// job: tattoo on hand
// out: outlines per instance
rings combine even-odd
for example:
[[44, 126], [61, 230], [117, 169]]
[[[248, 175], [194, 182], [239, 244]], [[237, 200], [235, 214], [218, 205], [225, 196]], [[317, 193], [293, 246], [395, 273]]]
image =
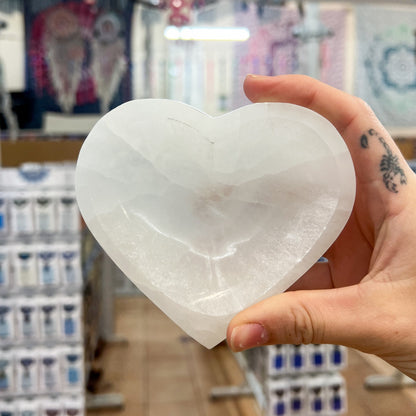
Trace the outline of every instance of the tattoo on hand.
[[378, 134], [374, 129], [370, 129], [360, 137], [360, 144], [363, 149], [369, 149], [369, 137], [376, 137], [383, 146], [385, 150], [385, 154], [383, 154], [379, 167], [383, 177], [383, 182], [388, 190], [394, 193], [398, 193], [398, 186], [407, 184], [407, 178], [403, 170], [400, 166], [398, 156], [394, 155], [390, 147], [383, 137]]
[[362, 148], [367, 149], [369, 145], [368, 144], [368, 139], [366, 135], [364, 134], [363, 134], [360, 139], [360, 143]]

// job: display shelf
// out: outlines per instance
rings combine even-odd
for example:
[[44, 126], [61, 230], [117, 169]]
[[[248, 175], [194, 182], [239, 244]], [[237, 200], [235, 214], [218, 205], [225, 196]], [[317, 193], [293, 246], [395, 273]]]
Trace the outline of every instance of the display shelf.
[[74, 396], [70, 395], [62, 395], [56, 396], [42, 395], [44, 396], [30, 397], [23, 397], [19, 398], [19, 402], [15, 402], [8, 400], [4, 400], [0, 398], [0, 403], [1, 415], [9, 416], [14, 415], [60, 415], [62, 414], [74, 416], [85, 416], [84, 403]]
[[416, 387], [416, 381], [405, 375], [396, 369], [391, 375], [381, 375], [377, 374], [368, 376], [365, 380], [364, 386], [371, 390], [376, 390], [391, 389], [412, 387]]
[[[17, 342], [11, 342], [0, 344], [0, 350], [6, 351], [12, 348], [24, 348], [28, 349], [42, 346], [48, 349], [63, 345], [63, 341], [51, 341], [33, 340], [35, 341]], [[70, 346], [74, 346], [79, 345], [80, 341], [78, 340], [69, 340], [64, 342], [64, 344]]]
[[2, 204], [0, 227], [1, 240], [0, 251], [0, 410], [6, 407], [18, 409], [32, 401], [33, 408], [64, 409], [69, 397], [78, 402], [74, 409], [81, 416], [85, 408], [82, 297], [82, 277], [80, 257], [80, 218], [74, 195], [74, 164], [53, 164], [47, 165], [29, 164], [21, 167], [2, 168], [0, 172], [0, 197]]
[[[80, 250], [82, 283], [80, 287], [45, 287], [19, 288], [19, 293], [14, 287], [2, 288], [0, 283], [0, 298], [18, 295], [29, 297], [63, 295], [71, 295], [75, 293], [82, 293], [84, 315], [83, 320], [85, 335], [82, 342], [84, 349], [85, 380], [87, 380], [96, 351], [100, 339], [110, 338], [113, 330], [108, 314], [112, 313], [112, 307], [107, 311], [107, 305], [113, 305], [113, 294], [110, 289], [102, 293], [103, 275], [103, 252], [101, 248], [86, 228], [81, 225], [82, 233], [77, 232], [70, 237], [68, 232], [60, 233], [59, 239], [57, 231], [44, 233], [37, 231], [35, 235], [28, 233], [21, 233], [17, 239], [10, 234], [5, 237], [0, 230], [0, 269], [1, 267], [1, 248], [19, 241], [27, 244], [40, 243], [55, 245], [60, 238], [62, 242], [67, 242], [76, 235], [80, 244]], [[13, 168], [19, 172], [23, 172], [20, 168], [23, 164], [25, 168], [33, 169], [37, 168], [37, 173], [42, 173], [42, 167], [47, 163], [57, 166], [63, 166], [74, 165], [83, 142], [85, 135], [55, 135], [47, 134], [37, 131], [24, 131], [18, 141], [0, 141], [1, 166], [6, 169]], [[88, 406], [100, 407], [100, 403], [105, 407], [112, 403], [117, 407], [123, 404], [123, 397], [117, 393], [110, 393], [103, 396], [88, 395]], [[0, 224], [2, 224], [2, 214], [9, 206], [3, 203], [0, 195]], [[103, 309], [107, 315], [105, 322], [101, 319]], [[57, 346], [60, 344], [47, 342], [44, 346]], [[5, 348], [9, 348], [11, 344], [4, 344]], [[69, 179], [73, 181], [74, 176], [69, 175]], [[111, 288], [111, 282], [104, 285]], [[71, 340], [67, 345], [74, 345]], [[82, 413], [72, 413], [77, 416]], [[106, 274], [105, 278], [112, 278]], [[112, 339], [116, 339], [113, 333]]]
[[244, 353], [237, 353], [236, 356], [237, 361], [243, 370], [248, 384], [261, 410], [264, 411], [268, 408], [267, 407], [266, 397], [264, 393], [263, 387], [259, 379], [255, 374], [253, 370], [249, 365], [246, 357]]
[[262, 415], [266, 416], [289, 415], [307, 416], [321, 414], [334, 416], [345, 414], [347, 405], [345, 381], [339, 372], [346, 366], [346, 350], [343, 346], [321, 345], [282, 345], [259, 347], [240, 353], [234, 354], [236, 360], [245, 375], [245, 383], [240, 386], [228, 386], [216, 387], [211, 390], [210, 397], [216, 399], [249, 395], [254, 395]]
[[72, 139], [67, 139], [63, 140], [52, 136], [45, 138], [40, 137], [39, 132], [35, 132], [24, 139], [12, 142], [10, 141], [1, 141], [1, 167], [16, 167], [29, 162], [45, 163], [50, 162], [57, 163], [71, 161], [76, 161], [83, 142], [81, 139], [86, 137], [79, 137]]

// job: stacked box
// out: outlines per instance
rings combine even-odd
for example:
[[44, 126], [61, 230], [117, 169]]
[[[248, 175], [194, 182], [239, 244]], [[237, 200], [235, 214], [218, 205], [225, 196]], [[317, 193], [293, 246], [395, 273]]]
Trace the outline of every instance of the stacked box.
[[82, 416], [85, 412], [83, 331], [82, 326], [82, 289], [83, 283], [81, 266], [80, 217], [75, 199], [74, 182], [75, 165], [71, 164], [51, 164], [41, 165], [30, 164], [17, 168], [5, 168], [0, 171], [0, 413], [16, 416], [71, 415]]

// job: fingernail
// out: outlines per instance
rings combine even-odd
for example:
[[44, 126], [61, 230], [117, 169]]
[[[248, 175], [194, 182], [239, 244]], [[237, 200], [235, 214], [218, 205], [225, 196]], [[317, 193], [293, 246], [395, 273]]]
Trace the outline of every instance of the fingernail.
[[248, 74], [247, 73], [246, 78], [256, 79], [265, 78], [269, 78], [268, 76], [255, 74]]
[[240, 351], [265, 344], [268, 340], [268, 335], [264, 327], [260, 324], [254, 323], [237, 326], [233, 329], [231, 335], [230, 344], [232, 351]]

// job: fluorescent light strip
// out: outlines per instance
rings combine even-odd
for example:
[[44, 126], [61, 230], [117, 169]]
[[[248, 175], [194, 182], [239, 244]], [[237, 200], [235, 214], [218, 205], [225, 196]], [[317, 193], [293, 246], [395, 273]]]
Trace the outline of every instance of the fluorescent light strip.
[[250, 33], [248, 29], [243, 27], [208, 27], [186, 26], [181, 27], [171, 26], [167, 26], [164, 32], [164, 36], [169, 40], [184, 40], [188, 41], [193, 40], [201, 41], [205, 40], [218, 41], [245, 41], [249, 39]]

